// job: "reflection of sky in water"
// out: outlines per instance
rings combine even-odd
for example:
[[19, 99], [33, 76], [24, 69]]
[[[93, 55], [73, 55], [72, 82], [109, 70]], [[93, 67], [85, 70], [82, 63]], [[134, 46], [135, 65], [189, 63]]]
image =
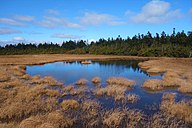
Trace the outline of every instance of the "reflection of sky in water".
[[[167, 90], [156, 93], [151, 93], [147, 92], [141, 88], [142, 85], [145, 80], [150, 79], [159, 79], [163, 78], [159, 75], [160, 76], [150, 76], [141, 70], [138, 66], [138, 61], [128, 61], [122, 60], [120, 61], [96, 61], [91, 64], [87, 65], [84, 65], [79, 62], [59, 62], [42, 65], [28, 66], [27, 67], [27, 72], [31, 75], [39, 75], [42, 77], [47, 76], [51, 76], [58, 80], [58, 81], [62, 82], [66, 85], [73, 83], [82, 78], [89, 80], [88, 87], [93, 88], [94, 88], [93, 84], [91, 83], [91, 79], [96, 76], [98, 76], [102, 78], [102, 85], [105, 86], [105, 81], [110, 77], [125, 77], [129, 79], [134, 80], [136, 81], [136, 85], [134, 89], [127, 92], [128, 93], [133, 93], [137, 94], [141, 97], [140, 101], [136, 104], [129, 104], [128, 107], [133, 108], [138, 108], [143, 110], [148, 113], [151, 113], [151, 111], [145, 110], [147, 104], [148, 105], [156, 103], [159, 104], [161, 100], [162, 94], [165, 92], [174, 92], [178, 93], [177, 98], [177, 99], [186, 98], [191, 98], [191, 96], [187, 96], [183, 94], [179, 93], [175, 90]], [[104, 99], [100, 99], [101, 103], [106, 105], [108, 107], [114, 106], [115, 102], [102, 98]]]
[[[137, 66], [136, 68], [138, 69], [132, 69], [134, 68], [130, 65], [127, 65], [129, 66], [120, 63], [116, 64], [103, 64], [99, 62], [95, 62], [91, 64], [87, 65], [84, 65], [78, 62], [69, 63], [61, 62], [57, 62], [55, 63], [47, 64], [39, 66], [38, 65], [34, 66], [28, 66], [27, 68], [27, 72], [31, 75], [35, 75], [39, 74], [42, 78], [43, 77], [48, 75], [53, 77], [60, 81], [65, 83], [67, 85], [75, 82], [81, 78], [84, 78], [90, 81], [93, 77], [98, 76], [102, 78], [102, 83], [104, 83], [108, 78], [113, 76], [118, 77], [125, 77], [136, 81], [137, 84], [141, 85], [145, 79], [149, 79], [150, 77], [146, 74], [141, 71]], [[150, 78], [162, 78], [159, 76], [154, 76]]]

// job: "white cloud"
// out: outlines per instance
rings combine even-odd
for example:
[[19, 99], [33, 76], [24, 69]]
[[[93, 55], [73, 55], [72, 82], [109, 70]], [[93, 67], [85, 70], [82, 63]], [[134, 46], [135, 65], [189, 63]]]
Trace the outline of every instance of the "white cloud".
[[50, 9], [46, 11], [48, 12], [47, 13], [51, 15], [59, 15], [60, 13], [58, 10]]
[[80, 28], [82, 27], [78, 24], [70, 22], [67, 20], [63, 18], [58, 17], [44, 16], [44, 19], [42, 21], [38, 22], [39, 25], [43, 27], [52, 28], [60, 27], [73, 28]]
[[16, 20], [28, 22], [34, 21], [36, 19], [32, 16], [22, 15], [15, 15], [12, 17]]
[[131, 17], [131, 21], [135, 22], [136, 23], [147, 23], [156, 24], [170, 22], [168, 21], [175, 20], [181, 18], [182, 15], [179, 9], [175, 10], [170, 10], [171, 5], [170, 4], [170, 3], [160, 0], [153, 0], [143, 6], [141, 12], [139, 14], [135, 14], [137, 15]]
[[55, 34], [51, 37], [54, 38], [60, 38], [73, 39], [79, 39], [83, 36], [74, 35], [66, 34]]
[[14, 37], [13, 40], [16, 41], [25, 41], [25, 38], [21, 37]]
[[102, 24], [115, 25], [123, 24], [125, 22], [120, 21], [117, 17], [107, 14], [104, 14], [92, 12], [86, 12], [83, 17], [80, 18], [80, 22], [85, 25], [98, 25]]
[[24, 24], [19, 22], [12, 19], [6, 18], [0, 18], [0, 22], [1, 24], [5, 24], [15, 26], [24, 26]]
[[8, 28], [2, 27], [0, 29], [0, 35], [10, 34], [21, 33], [20, 31]]
[[13, 45], [16, 44], [20, 43], [29, 44], [29, 43], [36, 44], [37, 45], [41, 43], [46, 43], [44, 42], [49, 43], [51, 43], [51, 41], [45, 40], [28, 40], [23, 38], [24, 39], [23, 41], [21, 36], [20, 40], [19, 37], [17, 40], [17, 37], [15, 41], [14, 38], [11, 40], [0, 40], [0, 46], [4, 46], [8, 44], [8, 45], [13, 44]]

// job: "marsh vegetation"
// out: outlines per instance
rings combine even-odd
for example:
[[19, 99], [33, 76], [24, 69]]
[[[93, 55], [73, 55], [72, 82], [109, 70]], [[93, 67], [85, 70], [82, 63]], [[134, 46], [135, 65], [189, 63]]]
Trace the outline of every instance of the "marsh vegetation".
[[[81, 75], [78, 80], [60, 82], [51, 76], [33, 75], [33, 76], [26, 73], [26, 65], [15, 64], [17, 65], [0, 65], [0, 127], [17, 128], [41, 128], [45, 127], [50, 128], [88, 127], [127, 127], [144, 128], [155, 127], [159, 128], [164, 127], [192, 127], [192, 103], [191, 96], [180, 93], [181, 92], [186, 93], [190, 93], [191, 84], [190, 83], [191, 79], [189, 71], [185, 73], [181, 72], [188, 69], [177, 70], [177, 72], [173, 72], [170, 67], [168, 72], [166, 67], [163, 68], [164, 76], [162, 77], [150, 77], [145, 74], [145, 78], [149, 78], [143, 80], [143, 84], [132, 77], [128, 78], [124, 76], [119, 76], [101, 77], [95, 74], [89, 78], [85, 78]], [[137, 107], [146, 102], [152, 102], [155, 97], [159, 97], [160, 100], [156, 100], [157, 107], [155, 111], [152, 110], [148, 113], [145, 108]], [[154, 88], [150, 91], [161, 91], [152, 94], [145, 91], [145, 87]], [[174, 86], [178, 90], [171, 91], [164, 88]], [[151, 63], [156, 61], [148, 61], [141, 64], [145, 67]], [[146, 94], [148, 94], [150, 98], [145, 100]], [[106, 66], [108, 62], [101, 62]], [[163, 65], [169, 67], [168, 62]], [[148, 104], [151, 109], [153, 104]], [[122, 68], [118, 68], [118, 74], [121, 69]], [[137, 76], [132, 71], [132, 75]], [[86, 66], [91, 66], [92, 65], [84, 65]]]

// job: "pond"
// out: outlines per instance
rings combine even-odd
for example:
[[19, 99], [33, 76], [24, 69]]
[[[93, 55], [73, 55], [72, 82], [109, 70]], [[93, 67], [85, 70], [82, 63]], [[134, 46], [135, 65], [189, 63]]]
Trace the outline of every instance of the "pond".
[[[151, 79], [162, 79], [162, 74], [157, 75], [155, 76], [151, 76], [145, 72], [141, 70], [138, 66], [139, 61], [133, 60], [119, 60], [99, 61], [95, 61], [87, 60], [93, 62], [90, 64], [86, 64], [88, 65], [83, 64], [82, 65], [80, 61], [66, 62], [60, 62], [50, 63], [42, 65], [27, 66], [26, 70], [28, 74], [32, 75], [38, 75], [42, 76], [40, 77], [51, 76], [57, 80], [64, 83], [65, 86], [72, 84], [79, 80], [79, 79], [84, 78], [88, 80], [89, 81], [86, 86], [91, 90], [94, 90], [95, 88], [91, 81], [92, 78], [97, 76], [101, 78], [102, 79], [101, 84], [102, 88], [106, 86], [106, 80], [110, 77], [124, 77], [135, 81], [135, 85], [134, 89], [126, 91], [127, 94], [136, 94], [140, 96], [140, 100], [136, 103], [131, 104], [131, 103], [125, 104], [130, 108], [135, 108], [143, 110], [145, 113], [150, 114], [155, 112], [158, 111], [158, 106], [161, 100], [163, 92], [174, 92], [178, 94], [177, 96], [177, 100], [180, 100], [182, 98], [186, 98], [191, 97], [181, 94], [175, 90], [167, 90], [159, 92], [154, 93], [148, 92], [141, 87], [146, 80]], [[112, 98], [106, 97], [96, 97], [91, 93], [89, 93], [90, 97], [91, 98], [96, 99], [106, 108], [121, 107], [122, 103], [116, 103]], [[154, 109], [152, 109], [148, 106], [153, 106]]]

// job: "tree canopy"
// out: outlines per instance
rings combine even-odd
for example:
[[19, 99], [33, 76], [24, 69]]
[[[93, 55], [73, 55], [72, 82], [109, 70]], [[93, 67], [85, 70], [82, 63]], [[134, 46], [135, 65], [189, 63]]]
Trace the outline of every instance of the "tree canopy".
[[143, 34], [139, 34], [132, 37], [132, 38], [128, 37], [124, 40], [119, 34], [116, 39], [112, 38], [104, 39], [99, 39], [98, 41], [87, 44], [86, 41], [82, 40], [78, 41], [73, 41], [71, 40], [63, 42], [62, 45], [50, 43], [41, 43], [37, 45], [32, 43], [28, 44], [21, 43], [13, 45], [14, 44], [7, 45], [3, 47], [1, 45], [0, 50], [0, 54], [2, 55], [19, 54], [61, 54], [65, 53], [78, 54], [95, 54], [116, 55], [120, 55], [143, 56], [156, 56], [161, 57], [159, 56], [176, 57], [191, 57], [192, 55], [192, 32], [188, 32], [187, 35], [184, 31], [175, 33], [175, 29], [173, 29], [173, 33], [170, 35], [167, 34], [163, 31], [161, 34], [157, 33], [153, 36], [149, 31], [146, 35]]

